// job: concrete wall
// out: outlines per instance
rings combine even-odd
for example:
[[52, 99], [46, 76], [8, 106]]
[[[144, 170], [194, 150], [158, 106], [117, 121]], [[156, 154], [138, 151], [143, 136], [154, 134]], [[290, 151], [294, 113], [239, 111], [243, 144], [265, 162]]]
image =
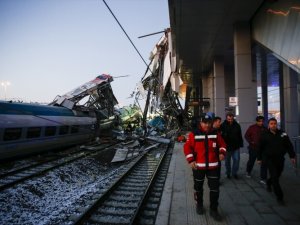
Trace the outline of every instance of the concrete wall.
[[298, 77], [299, 75], [288, 67], [289, 66], [284, 65], [283, 68], [283, 96], [285, 116], [285, 130], [288, 134], [291, 137], [295, 136], [299, 136], [299, 119], [298, 114], [299, 116], [298, 107], [298, 92], [297, 94]]

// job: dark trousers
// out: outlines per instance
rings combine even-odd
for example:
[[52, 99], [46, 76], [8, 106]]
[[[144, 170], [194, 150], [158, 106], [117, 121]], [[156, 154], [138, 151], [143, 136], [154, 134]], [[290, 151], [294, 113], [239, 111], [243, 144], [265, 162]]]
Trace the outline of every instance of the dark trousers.
[[284, 165], [284, 160], [283, 158], [281, 159], [267, 159], [267, 166], [269, 171], [270, 177], [267, 181], [267, 185], [270, 187], [271, 186], [273, 186], [274, 192], [276, 195], [278, 199], [282, 200], [283, 198], [283, 192], [280, 185], [279, 180], [280, 177], [283, 171]]
[[[254, 165], [257, 158], [257, 152], [256, 150], [249, 147], [248, 146], [249, 158], [247, 164], [246, 172], [250, 174], [252, 170]], [[260, 171], [260, 178], [264, 180], [268, 179], [267, 178], [267, 166], [265, 162], [265, 160], [263, 160], [261, 164]]]
[[221, 168], [222, 166], [221, 161], [218, 162], [219, 166], [218, 170], [219, 180], [221, 177]]
[[206, 176], [208, 181], [208, 185], [210, 190], [210, 208], [213, 210], [217, 210], [218, 205], [219, 193], [219, 169], [217, 168], [218, 169], [208, 170], [193, 170], [194, 184], [195, 194], [195, 198], [197, 202], [198, 206], [203, 206], [203, 185], [205, 177]]

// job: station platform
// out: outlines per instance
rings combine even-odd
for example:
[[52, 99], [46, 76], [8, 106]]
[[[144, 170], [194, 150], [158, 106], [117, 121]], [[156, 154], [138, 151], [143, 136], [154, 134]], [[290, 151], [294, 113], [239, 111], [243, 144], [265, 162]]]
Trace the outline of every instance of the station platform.
[[284, 193], [285, 205], [278, 205], [275, 194], [266, 191], [266, 185], [260, 183], [259, 176], [259, 167], [256, 163], [254, 167], [251, 178], [245, 177], [245, 170], [248, 157], [247, 153], [241, 151], [241, 156], [239, 173], [239, 179], [229, 179], [225, 177], [225, 171], [224, 160], [222, 163], [221, 182], [219, 204], [219, 211], [223, 218], [222, 222], [216, 222], [209, 214], [209, 189], [206, 182], [204, 185], [204, 200], [205, 214], [199, 216], [196, 212], [194, 196], [192, 170], [187, 163], [183, 151], [183, 143], [176, 143], [174, 147], [173, 153], [158, 214], [155, 225], [211, 225], [215, 224], [242, 225], [258, 225], [262, 224], [279, 225], [300, 225], [300, 178], [299, 171], [292, 166], [287, 155], [286, 157], [285, 168], [280, 180]]

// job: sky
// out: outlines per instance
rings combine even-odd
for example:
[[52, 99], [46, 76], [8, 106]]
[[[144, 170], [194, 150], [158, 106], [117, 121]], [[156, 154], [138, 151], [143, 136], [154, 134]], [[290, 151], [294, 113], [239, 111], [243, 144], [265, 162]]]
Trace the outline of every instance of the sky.
[[[115, 95], [121, 106], [132, 104], [134, 100], [129, 97], [146, 71], [146, 66], [125, 35], [107, 8], [102, 0], [0, 0], [0, 82], [10, 82], [5, 91], [5, 86], [0, 86], [0, 99], [15, 99], [25, 101], [49, 103], [58, 95], [62, 95], [103, 73], [115, 76], [130, 76], [123, 78], [115, 78], [111, 84]], [[139, 36], [161, 31], [169, 27], [168, 0], [105, 0], [147, 63], [149, 63], [150, 53], [163, 34], [160, 34], [138, 39]]]

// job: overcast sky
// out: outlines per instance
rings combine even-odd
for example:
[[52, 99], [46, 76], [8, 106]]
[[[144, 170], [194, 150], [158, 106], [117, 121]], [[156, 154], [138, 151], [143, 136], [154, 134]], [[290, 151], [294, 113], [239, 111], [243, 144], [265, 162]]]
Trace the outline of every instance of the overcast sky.
[[[128, 77], [115, 79], [112, 84], [113, 90], [121, 106], [133, 103], [133, 99], [128, 98], [145, 72], [146, 66], [141, 59], [105, 5], [102, 0], [0, 0], [0, 82], [9, 81], [6, 92], [7, 99], [15, 98], [27, 101], [50, 102], [58, 95], [62, 95], [82, 84], [93, 79], [99, 74], [106, 73], [116, 76], [131, 75]], [[164, 30], [169, 27], [169, 17], [167, 0], [105, 0], [148, 64], [150, 52], [163, 34], [140, 39], [139, 36]], [[5, 95], [4, 86], [0, 86], [0, 99], [4, 99]]]

